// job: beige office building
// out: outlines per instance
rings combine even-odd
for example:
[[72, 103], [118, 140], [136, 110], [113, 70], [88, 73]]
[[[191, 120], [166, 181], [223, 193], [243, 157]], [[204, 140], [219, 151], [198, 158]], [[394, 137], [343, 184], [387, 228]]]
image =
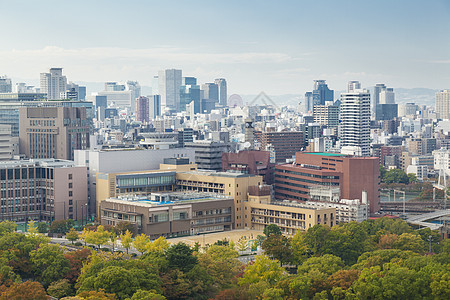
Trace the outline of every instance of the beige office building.
[[74, 150], [79, 149], [89, 149], [89, 125], [87, 121], [86, 108], [82, 107], [24, 107], [19, 109], [19, 141], [20, 153], [29, 158], [51, 158], [69, 160], [74, 160]]

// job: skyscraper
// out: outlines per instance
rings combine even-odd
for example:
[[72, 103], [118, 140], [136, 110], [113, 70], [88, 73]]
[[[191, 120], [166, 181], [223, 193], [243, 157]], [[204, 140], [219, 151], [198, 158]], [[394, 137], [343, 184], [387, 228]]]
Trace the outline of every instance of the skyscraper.
[[359, 81], [349, 81], [348, 83], [347, 92], [354, 92], [356, 90], [361, 89], [361, 85]]
[[450, 90], [443, 90], [437, 93], [436, 94], [436, 109], [437, 117], [441, 119], [450, 119]]
[[143, 122], [148, 122], [149, 120], [149, 98], [142, 96], [140, 96], [140, 97], [136, 99], [136, 121]]
[[67, 77], [62, 75], [62, 68], [51, 68], [49, 73], [40, 73], [40, 93], [47, 93], [47, 99], [52, 100], [61, 100], [61, 93], [66, 91], [67, 87]]
[[220, 102], [219, 101], [219, 88], [217, 84], [213, 83], [206, 83], [202, 85], [202, 89], [204, 92], [204, 97], [202, 98], [212, 100], [216, 103]]
[[227, 84], [226, 79], [222, 78], [217, 78], [219, 79], [215, 79], [214, 83], [218, 86], [219, 102], [220, 105], [222, 106], [226, 106], [227, 104]]
[[0, 93], [11, 93], [12, 91], [12, 84], [11, 79], [6, 77], [7, 76], [0, 76]]
[[379, 100], [381, 91], [385, 90], [386, 89], [386, 85], [384, 84], [376, 84], [374, 88], [374, 92], [372, 102], [372, 110], [375, 114], [376, 108], [376, 104], [377, 106], [380, 102]]
[[197, 79], [194, 77], [183, 77], [182, 81], [182, 85], [180, 87], [180, 111], [186, 111], [186, 105], [191, 104], [189, 103], [194, 102], [194, 105], [198, 107], [198, 110], [194, 112], [199, 114], [200, 100], [201, 102], [200, 96], [201, 92], [200, 87], [197, 83]]
[[370, 156], [370, 93], [366, 90], [356, 90], [352, 92], [341, 94], [340, 119], [341, 120], [339, 134], [341, 147], [350, 146], [359, 147], [363, 156]]
[[394, 118], [392, 117], [397, 117], [397, 106], [395, 103], [395, 96], [393, 88], [387, 88], [385, 84], [375, 84], [374, 91], [372, 107], [372, 114], [374, 114], [376, 120], [388, 120]]
[[[324, 105], [326, 101], [334, 101], [334, 90], [330, 90], [327, 85], [325, 80], [314, 80], [314, 83], [313, 97], [315, 101], [319, 101], [319, 103], [314, 103], [315, 106], [317, 104]], [[314, 96], [315, 93], [316, 96]]]
[[170, 69], [159, 71], [158, 78], [158, 91], [161, 97], [161, 111], [164, 111], [166, 109], [170, 109], [180, 111], [180, 105], [181, 107], [180, 98], [180, 87], [182, 84], [182, 70]]

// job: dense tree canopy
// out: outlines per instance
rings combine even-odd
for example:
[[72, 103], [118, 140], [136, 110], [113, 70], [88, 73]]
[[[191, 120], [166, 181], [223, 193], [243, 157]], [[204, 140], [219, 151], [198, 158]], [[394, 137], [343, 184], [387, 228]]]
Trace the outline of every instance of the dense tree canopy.
[[[415, 230], [402, 220], [383, 218], [356, 223], [340, 224], [331, 228], [323, 225], [317, 225], [292, 237], [286, 237], [274, 226], [252, 244], [261, 245], [263, 253], [256, 256], [255, 260], [245, 264], [240, 261], [238, 246], [228, 241], [205, 247], [176, 243], [172, 244], [163, 237], [150, 242], [147, 236], [139, 235], [133, 240], [130, 231], [121, 234], [122, 245], [140, 251], [142, 255], [98, 251], [81, 247], [77, 250], [67, 247], [52, 244], [36, 230], [37, 226], [32, 223], [27, 234], [15, 233], [15, 224], [8, 222], [0, 223], [0, 299], [46, 299], [46, 294], [67, 300], [100, 299], [110, 300], [163, 299], [366, 299], [450, 299], [450, 240], [441, 240], [439, 233], [426, 229]], [[112, 233], [99, 226], [94, 226], [84, 232], [83, 239], [95, 232], [107, 243]]]

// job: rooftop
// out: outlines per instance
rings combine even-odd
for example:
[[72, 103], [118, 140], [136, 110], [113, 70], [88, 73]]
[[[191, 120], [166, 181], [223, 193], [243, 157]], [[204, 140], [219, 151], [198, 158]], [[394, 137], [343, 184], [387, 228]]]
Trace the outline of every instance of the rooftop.
[[337, 153], [318, 152], [305, 152], [305, 154], [319, 155], [324, 156], [337, 157], [341, 157], [348, 156], [348, 155]]

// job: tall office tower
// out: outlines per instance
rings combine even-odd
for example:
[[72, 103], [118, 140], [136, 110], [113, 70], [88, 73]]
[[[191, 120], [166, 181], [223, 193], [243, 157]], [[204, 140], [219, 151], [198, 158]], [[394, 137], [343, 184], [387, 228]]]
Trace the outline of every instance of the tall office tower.
[[170, 69], [159, 71], [158, 76], [158, 91], [161, 97], [161, 110], [162, 112], [167, 109], [171, 109], [173, 110], [180, 111], [180, 87], [182, 84], [182, 70]]
[[340, 119], [341, 120], [340, 127], [340, 133], [339, 131], [341, 147], [351, 146], [360, 148], [362, 156], [370, 156], [370, 93], [366, 90], [357, 90], [353, 92], [341, 94]]
[[19, 145], [20, 153], [25, 155], [29, 158], [51, 158], [73, 160], [75, 149], [89, 149], [89, 125], [87, 119], [85, 107], [23, 107], [19, 109]]
[[63, 95], [66, 96], [68, 95], [66, 94], [61, 94], [61, 97], [63, 99], [71, 99], [80, 101], [81, 100], [85, 100], [86, 96], [86, 88], [85, 86], [81, 86], [72, 82], [68, 82], [66, 86], [66, 89], [65, 93], [70, 92], [76, 92], [76, 98], [73, 98], [74, 93], [68, 93], [69, 97], [62, 97]]
[[115, 91], [124, 91], [126, 89], [125, 85], [121, 84], [119, 84], [116, 82], [105, 82], [105, 87], [104, 91], [110, 91], [108, 92]]
[[61, 100], [61, 92], [65, 92], [67, 89], [67, 77], [62, 75], [62, 68], [51, 68], [49, 73], [40, 73], [40, 93], [47, 93], [47, 99], [52, 100]]
[[374, 88], [374, 92], [372, 102], [372, 112], [374, 112], [375, 114], [377, 104], [380, 104], [380, 95], [381, 91], [385, 90], [386, 89], [386, 85], [384, 84], [376, 84]]
[[349, 81], [348, 83], [347, 92], [354, 92], [356, 90], [361, 89], [361, 85], [359, 81]]
[[142, 96], [140, 96], [140, 97], [136, 99], [136, 121], [143, 122], [148, 122], [149, 120], [149, 98]]
[[441, 119], [450, 119], [450, 90], [443, 90], [437, 93], [436, 94], [436, 109], [437, 117]]
[[154, 95], [149, 97], [149, 118], [151, 118], [153, 119], [161, 115], [161, 100], [160, 95]]
[[315, 105], [313, 109], [313, 113], [314, 123], [318, 123], [318, 124], [327, 126], [329, 128], [333, 127], [337, 127], [339, 123], [339, 108], [338, 106], [330, 105]]
[[194, 77], [183, 77], [182, 81], [182, 85], [180, 87], [180, 110], [182, 111], [186, 111], [186, 105], [191, 104], [189, 103], [194, 102], [194, 106], [198, 108], [199, 109], [193, 113], [199, 113], [200, 111], [200, 100], [201, 102], [200, 96], [201, 92], [200, 87], [197, 83], [197, 79]]
[[0, 76], [0, 93], [11, 93], [12, 91], [12, 84], [11, 79], [6, 77], [7, 76]]
[[126, 86], [126, 90], [132, 91], [132, 97], [135, 99], [139, 98], [141, 95], [141, 88], [140, 84], [136, 81], [127, 81], [125, 85]]
[[158, 77], [157, 75], [153, 77], [152, 82], [152, 94], [155, 95], [159, 94], [159, 84]]
[[227, 104], [227, 84], [226, 79], [222, 78], [217, 78], [219, 79], [215, 79], [214, 83], [218, 86], [219, 102], [219, 105], [224, 106], [228, 105]]
[[211, 100], [218, 104], [219, 100], [219, 88], [217, 84], [213, 83], [206, 83], [202, 85], [202, 90], [204, 91], [204, 95], [203, 98]]
[[379, 104], [395, 104], [395, 94], [393, 90], [393, 88], [386, 88], [379, 93]]
[[323, 105], [324, 105], [326, 101], [334, 101], [334, 90], [330, 90], [327, 85], [325, 80], [314, 80], [314, 89], [313, 91], [314, 105], [318, 104]]
[[[305, 94], [304, 111], [305, 113], [313, 111], [314, 104], [313, 93], [311, 92], [306, 92]], [[319, 105], [318, 103], [317, 105]]]

